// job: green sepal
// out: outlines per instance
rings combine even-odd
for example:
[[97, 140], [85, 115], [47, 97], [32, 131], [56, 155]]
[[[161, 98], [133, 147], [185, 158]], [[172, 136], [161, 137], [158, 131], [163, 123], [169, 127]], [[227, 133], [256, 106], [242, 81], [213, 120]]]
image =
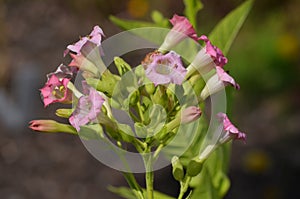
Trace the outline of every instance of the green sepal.
[[69, 118], [73, 112], [75, 110], [73, 109], [57, 109], [55, 113], [58, 117], [67, 118]]
[[127, 72], [131, 70], [131, 66], [121, 58], [119, 57], [114, 57], [114, 62], [118, 71], [120, 75], [121, 76], [125, 74]]
[[182, 165], [178, 157], [176, 156], [174, 156], [171, 161], [172, 163], [172, 173], [174, 178], [178, 181], [182, 181], [184, 177], [184, 170]]
[[86, 81], [89, 85], [93, 87], [97, 90], [102, 92], [108, 96], [109, 97], [111, 97], [116, 85], [118, 81], [118, 78], [114, 75], [113, 74], [109, 76], [108, 75], [102, 76], [103, 77], [99, 80], [100, 79], [91, 78], [87, 78]]
[[191, 177], [193, 177], [197, 175], [201, 172], [203, 165], [203, 160], [201, 160], [197, 157], [195, 158], [194, 158], [188, 163], [187, 170], [187, 175]]

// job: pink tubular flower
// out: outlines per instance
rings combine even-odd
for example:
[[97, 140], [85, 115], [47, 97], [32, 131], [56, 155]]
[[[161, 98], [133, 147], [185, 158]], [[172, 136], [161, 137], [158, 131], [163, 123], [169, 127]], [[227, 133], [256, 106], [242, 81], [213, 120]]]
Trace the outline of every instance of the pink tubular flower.
[[206, 52], [206, 53], [210, 55], [214, 62], [217, 66], [222, 67], [226, 64], [227, 64], [228, 60], [227, 59], [223, 54], [221, 50], [215, 46], [211, 44], [210, 40], [204, 35], [203, 34], [200, 38], [200, 40], [203, 40], [206, 44], [205, 48]]
[[246, 134], [238, 130], [231, 122], [225, 113], [218, 113], [217, 116], [223, 126], [223, 132], [221, 137], [219, 141], [220, 143], [224, 143], [232, 139], [237, 139], [241, 140], [246, 141]]
[[51, 75], [51, 76], [48, 80], [45, 85], [42, 89], [40, 89], [44, 104], [45, 107], [52, 103], [60, 102], [63, 103], [70, 103], [72, 98], [71, 93], [71, 91], [67, 88], [68, 82], [69, 84], [70, 79], [66, 78], [63, 78], [59, 79], [56, 75]]
[[86, 71], [90, 72], [95, 75], [99, 74], [98, 73], [98, 69], [96, 65], [90, 61], [84, 56], [81, 54], [76, 55], [71, 53], [70, 54], [71, 58], [72, 56], [72, 60], [69, 65], [69, 66], [74, 67], [81, 70], [82, 71]]
[[217, 66], [216, 69], [216, 74], [214, 75], [207, 81], [205, 86], [200, 95], [201, 99], [205, 100], [208, 96], [216, 93], [224, 88], [225, 86], [230, 85], [231, 85], [238, 90], [240, 87], [231, 76], [227, 73], [220, 67]]
[[200, 40], [199, 39], [197, 35], [195, 30], [191, 24], [188, 20], [188, 19], [182, 16], [179, 16], [175, 14], [171, 20], [170, 21], [173, 26], [173, 27], [169, 33], [167, 35], [162, 45], [159, 49], [160, 52], [168, 51], [169, 50], [183, 40], [184, 38], [189, 37], [195, 40], [196, 41]]
[[83, 47], [87, 44], [92, 44], [95, 46], [99, 46], [101, 45], [102, 37], [104, 34], [101, 28], [97, 25], [98, 26], [94, 26], [93, 30], [88, 36], [84, 37], [83, 37], [77, 42], [71, 45], [68, 45], [66, 50], [64, 52], [64, 56], [65, 56], [71, 51], [77, 54], [80, 54]]
[[155, 53], [151, 55], [150, 60], [150, 62], [145, 65], [146, 69], [146, 72], [145, 70], [146, 75], [155, 85], [156, 86], [160, 84], [162, 84], [160, 85], [172, 83], [180, 85], [183, 82], [185, 74], [186, 74], [186, 70], [183, 66], [182, 62], [179, 55], [172, 51], [164, 55], [159, 53], [159, 54]]
[[96, 120], [98, 115], [101, 111], [102, 106], [105, 100], [104, 99], [99, 93], [98, 91], [91, 87], [87, 87], [89, 88], [84, 88], [84, 90], [88, 95], [80, 97], [78, 101], [78, 102], [77, 106], [72, 115], [69, 119], [70, 124], [78, 131], [80, 131], [80, 126], [86, 125], [87, 123], [92, 122]]
[[195, 106], [191, 106], [183, 110], [181, 117], [181, 120], [182, 124], [186, 124], [192, 122], [196, 120], [201, 116], [202, 112], [200, 108]]

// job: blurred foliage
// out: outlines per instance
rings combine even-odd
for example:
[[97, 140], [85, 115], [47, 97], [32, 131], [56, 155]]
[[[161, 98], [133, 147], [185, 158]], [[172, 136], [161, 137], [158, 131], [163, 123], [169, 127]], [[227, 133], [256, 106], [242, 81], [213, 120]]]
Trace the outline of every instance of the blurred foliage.
[[[229, 66], [228, 69], [232, 67], [237, 67], [239, 70], [229, 70], [235, 76], [246, 92], [241, 91], [248, 99], [257, 100], [257, 98], [270, 95], [274, 95], [281, 91], [285, 91], [285, 92], [294, 90], [299, 86], [300, 80], [298, 77], [300, 72], [299, 60], [300, 46], [299, 34], [297, 34], [297, 30], [292, 30], [288, 28], [290, 12], [289, 14], [282, 9], [282, 10], [272, 12], [271, 14], [266, 16], [263, 20], [258, 19], [247, 23], [247, 29], [241, 33], [230, 55], [230, 58], [236, 66]], [[299, 11], [295, 6], [295, 10], [291, 13]], [[249, 60], [249, 56], [251, 61], [244, 61]]]

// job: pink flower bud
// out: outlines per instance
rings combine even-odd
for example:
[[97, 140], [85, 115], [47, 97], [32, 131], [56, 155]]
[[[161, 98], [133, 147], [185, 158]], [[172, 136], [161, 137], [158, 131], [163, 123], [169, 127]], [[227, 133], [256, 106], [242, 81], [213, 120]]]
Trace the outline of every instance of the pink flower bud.
[[202, 112], [200, 108], [195, 106], [191, 106], [187, 108], [182, 111], [181, 119], [181, 123], [184, 124], [186, 124], [192, 122], [196, 120], [201, 116]]
[[57, 122], [53, 120], [34, 120], [29, 122], [29, 128], [35, 131], [50, 133], [54, 133], [61, 132], [67, 133], [76, 134], [76, 130], [71, 126], [66, 124], [62, 124]]

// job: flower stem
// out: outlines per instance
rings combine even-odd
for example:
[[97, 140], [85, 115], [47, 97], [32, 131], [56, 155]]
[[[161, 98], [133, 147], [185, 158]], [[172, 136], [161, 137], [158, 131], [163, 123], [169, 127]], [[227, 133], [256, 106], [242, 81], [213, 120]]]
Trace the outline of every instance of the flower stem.
[[146, 177], [146, 185], [147, 199], [153, 199], [154, 197], [154, 191], [153, 184], [154, 180], [153, 163], [153, 158], [151, 153], [151, 149], [152, 148], [148, 147], [149, 148], [144, 151], [146, 152], [143, 157], [144, 158], [144, 162], [146, 170], [145, 179]]
[[182, 183], [181, 184], [180, 191], [180, 195], [179, 193], [178, 199], [182, 199], [187, 190], [189, 186], [190, 180], [191, 182], [191, 178], [190, 176], [186, 176]]
[[131, 173], [129, 173], [123, 172], [123, 176], [124, 176], [127, 182], [135, 195], [138, 199], [145, 199], [144, 194], [143, 196], [143, 192], [141, 188], [137, 182], [133, 174]]
[[150, 172], [146, 172], [146, 183], [147, 195], [147, 199], [153, 199], [153, 186], [154, 178], [153, 171], [148, 171]]
[[137, 106], [138, 110], [141, 122], [143, 123], [144, 121], [144, 117], [142, 109], [140, 104], [138, 101]]

